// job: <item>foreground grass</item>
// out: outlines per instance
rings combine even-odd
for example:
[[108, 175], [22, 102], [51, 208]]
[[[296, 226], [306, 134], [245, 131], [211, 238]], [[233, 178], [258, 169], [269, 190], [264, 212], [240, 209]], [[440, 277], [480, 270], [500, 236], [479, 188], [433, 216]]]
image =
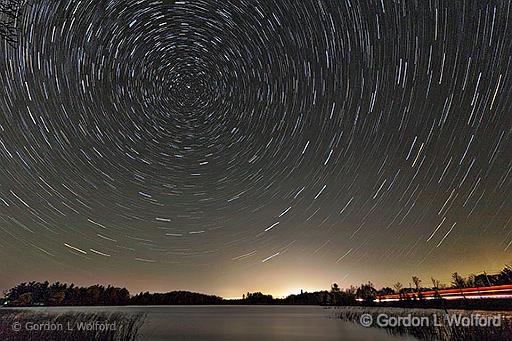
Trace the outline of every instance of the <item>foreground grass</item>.
[[[396, 335], [411, 335], [417, 338], [427, 340], [455, 341], [506, 340], [512, 340], [512, 315], [502, 315], [501, 322], [499, 326], [489, 325], [485, 326], [473, 325], [467, 326], [447, 323], [445, 319], [446, 313], [444, 310], [434, 309], [416, 309], [400, 308], [378, 307], [343, 307], [338, 314], [342, 320], [349, 321], [361, 325], [361, 316], [365, 314], [371, 315], [371, 327], [374, 327], [386, 329], [389, 334]], [[403, 324], [396, 326], [379, 326], [377, 322], [378, 318], [382, 314], [391, 317], [401, 317], [410, 315], [413, 317], [428, 319], [431, 323], [422, 323], [421, 326], [407, 326]], [[477, 312], [454, 310], [448, 312], [452, 317], [453, 315], [470, 317]], [[486, 312], [478, 312], [479, 315], [495, 316], [500, 313]], [[437, 325], [431, 321], [438, 321]], [[433, 319], [435, 314], [438, 319]]]
[[87, 341], [91, 340], [108, 341], [135, 340], [145, 318], [144, 314], [111, 313], [95, 312], [70, 312], [61, 314], [32, 312], [24, 310], [0, 310], [0, 340], [5, 341], [15, 341], [19, 340], [28, 341], [52, 340], [73, 341]]

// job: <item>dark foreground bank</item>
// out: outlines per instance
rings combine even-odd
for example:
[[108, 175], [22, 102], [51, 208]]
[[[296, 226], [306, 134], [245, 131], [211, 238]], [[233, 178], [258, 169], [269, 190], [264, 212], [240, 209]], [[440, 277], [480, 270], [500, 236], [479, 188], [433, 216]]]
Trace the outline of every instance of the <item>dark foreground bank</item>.
[[390, 335], [409, 335], [422, 340], [457, 341], [485, 341], [512, 340], [512, 313], [503, 311], [479, 311], [457, 310], [422, 309], [383, 307], [343, 307], [338, 310], [338, 315], [342, 320], [352, 322], [357, 325], [362, 325], [369, 328], [377, 328], [386, 330]]
[[19, 340], [30, 341], [52, 340], [67, 341], [88, 341], [92, 340], [105, 341], [130, 341], [135, 340], [141, 327], [144, 322], [144, 313], [131, 314], [119, 312], [68, 312], [62, 313], [36, 312], [28, 310], [22, 310], [0, 309], [0, 340], [7, 341], [15, 341]]

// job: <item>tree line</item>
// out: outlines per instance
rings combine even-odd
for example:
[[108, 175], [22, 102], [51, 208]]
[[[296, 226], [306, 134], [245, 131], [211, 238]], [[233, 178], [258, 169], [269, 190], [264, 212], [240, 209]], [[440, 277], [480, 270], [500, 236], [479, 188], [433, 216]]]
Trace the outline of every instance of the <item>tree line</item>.
[[404, 286], [401, 282], [396, 282], [392, 288], [388, 287], [384, 287], [379, 290], [375, 289], [371, 282], [361, 285], [357, 290], [356, 296], [368, 302], [374, 301], [377, 296], [383, 296], [387, 295], [398, 294], [401, 300], [415, 299], [422, 300], [422, 292], [427, 291], [432, 291], [437, 292], [444, 289], [458, 289], [504, 285], [512, 284], [512, 266], [507, 264], [503, 270], [496, 274], [492, 274], [482, 273], [477, 275], [473, 274], [465, 277], [456, 272], [452, 273], [451, 278], [451, 283], [447, 284], [443, 284], [435, 278], [431, 277], [431, 286], [423, 286], [423, 281], [417, 276], [412, 276], [408, 286]]
[[110, 286], [94, 285], [87, 287], [82, 287], [56, 282], [51, 284], [47, 281], [22, 283], [10, 289], [4, 293], [3, 305], [12, 306], [72, 306], [147, 305], [195, 305], [234, 304], [274, 304], [319, 305], [342, 305], [373, 304], [377, 296], [398, 294], [402, 305], [409, 301], [422, 302], [422, 292], [453, 288], [457, 289], [512, 284], [512, 267], [508, 264], [500, 273], [491, 275], [485, 273], [464, 277], [456, 272], [452, 274], [450, 284], [444, 285], [437, 280], [431, 277], [432, 286], [426, 287], [422, 285], [422, 280], [417, 276], [412, 276], [410, 284], [406, 286], [399, 282], [395, 283], [392, 288], [386, 287], [377, 290], [371, 282], [362, 284], [358, 287], [351, 286], [343, 291], [335, 282], [328, 291], [304, 292], [290, 295], [284, 298], [278, 298], [259, 292], [243, 294], [242, 299], [226, 300], [219, 296], [209, 295], [186, 291], [174, 291], [166, 293], [154, 293], [144, 292], [131, 296], [128, 289]]
[[126, 305], [130, 303], [130, 295], [128, 289], [110, 286], [94, 285], [87, 287], [80, 287], [70, 283], [70, 285], [57, 282], [51, 284], [47, 281], [43, 282], [36, 282], [22, 283], [12, 288], [4, 293], [4, 305], [17, 306], [87, 306], [110, 305]]
[[129, 292], [126, 288], [122, 288], [110, 286], [94, 285], [87, 287], [80, 287], [73, 284], [68, 285], [58, 282], [50, 284], [47, 280], [44, 282], [36, 282], [22, 283], [12, 288], [4, 293], [4, 305], [11, 306], [112, 306], [135, 305], [169, 305], [202, 304], [218, 304], [223, 300], [221, 297], [184, 291], [176, 291], [165, 293], [152, 293], [146, 292], [131, 296]]

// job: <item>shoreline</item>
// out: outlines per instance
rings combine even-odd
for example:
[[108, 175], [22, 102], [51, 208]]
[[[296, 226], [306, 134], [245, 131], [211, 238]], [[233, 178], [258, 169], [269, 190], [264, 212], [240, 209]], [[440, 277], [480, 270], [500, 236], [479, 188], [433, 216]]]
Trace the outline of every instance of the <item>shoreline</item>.
[[381, 305], [377, 304], [373, 305], [326, 305], [304, 304], [248, 304], [243, 304], [222, 303], [218, 304], [163, 304], [141, 305], [44, 305], [22, 306], [0, 306], [0, 310], [28, 310], [33, 309], [62, 308], [119, 308], [142, 307], [146, 308], [153, 307], [228, 307], [270, 307], [274, 306], [293, 307], [318, 307], [326, 309], [355, 308], [380, 309], [408, 309], [413, 310], [417, 309], [422, 310], [432, 310], [465, 311], [500, 312], [500, 311], [512, 313], [512, 306], [494, 308], [490, 307], [441, 307], [402, 306], [390, 305]]

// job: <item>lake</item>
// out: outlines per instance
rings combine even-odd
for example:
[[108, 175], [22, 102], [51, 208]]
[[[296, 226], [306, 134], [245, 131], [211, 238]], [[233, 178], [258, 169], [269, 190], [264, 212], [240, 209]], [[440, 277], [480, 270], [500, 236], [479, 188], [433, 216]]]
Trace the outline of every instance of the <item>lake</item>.
[[267, 340], [274, 341], [292, 340], [296, 341], [305, 340], [325, 341], [344, 340], [372, 341], [377, 340], [388, 341], [395, 340], [416, 340], [411, 337], [400, 337], [388, 335], [384, 329], [365, 328], [335, 317], [336, 309], [328, 309], [317, 306], [222, 306], [137, 306], [115, 307], [46, 307], [24, 308], [33, 311], [54, 313], [75, 312], [98, 312], [146, 313], [146, 318], [139, 335], [141, 340], [183, 340], [192, 341], [227, 340]]

